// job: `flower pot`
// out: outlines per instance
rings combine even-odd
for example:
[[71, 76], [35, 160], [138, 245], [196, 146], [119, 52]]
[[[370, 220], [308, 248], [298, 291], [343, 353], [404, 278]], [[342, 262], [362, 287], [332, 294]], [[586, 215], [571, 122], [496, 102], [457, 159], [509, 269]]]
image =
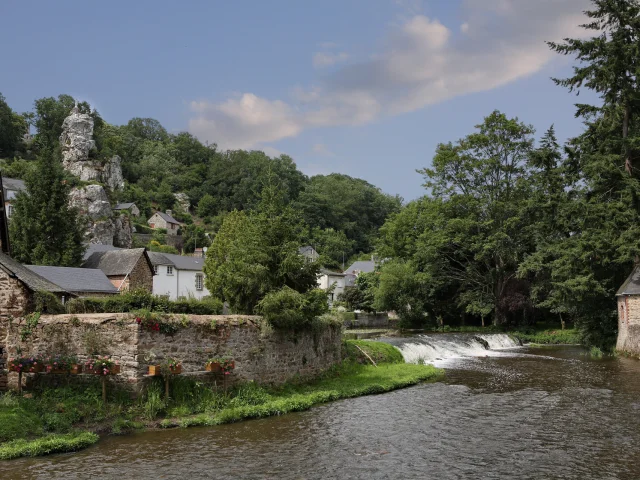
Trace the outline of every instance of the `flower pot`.
[[182, 366], [181, 364], [174, 367], [169, 367], [171, 374], [181, 374], [182, 372]]
[[115, 375], [117, 375], [121, 373], [121, 366], [118, 364], [114, 364], [111, 369], [110, 372], [110, 374]]
[[148, 368], [148, 375], [153, 376], [158, 376], [162, 374], [160, 365], [149, 365]]
[[206, 371], [214, 373], [219, 373], [222, 371], [221, 366], [219, 362], [208, 362], [205, 367]]
[[52, 368], [47, 370], [47, 373], [54, 374], [65, 374], [69, 373], [69, 371], [64, 369], [56, 368]]
[[39, 364], [35, 364], [29, 368], [23, 369], [23, 372], [32, 373], [38, 373], [43, 371], [44, 370], [44, 366], [43, 365], [38, 363]]
[[70, 371], [69, 373], [74, 375], [76, 374], [80, 374], [82, 371], [82, 365], [74, 364], [75, 365], [71, 365]]

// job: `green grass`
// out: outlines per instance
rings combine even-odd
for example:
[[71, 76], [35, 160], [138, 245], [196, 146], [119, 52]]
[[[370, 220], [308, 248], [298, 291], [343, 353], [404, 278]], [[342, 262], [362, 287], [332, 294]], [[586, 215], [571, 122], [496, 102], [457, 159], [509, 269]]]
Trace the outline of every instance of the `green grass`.
[[[251, 382], [236, 386], [227, 393], [212, 388], [208, 385], [190, 378], [177, 376], [171, 380], [171, 399], [164, 399], [162, 379], [154, 379], [143, 396], [132, 400], [127, 392], [112, 388], [106, 405], [102, 404], [99, 384], [82, 387], [64, 387], [34, 392], [30, 398], [18, 397], [11, 394], [0, 395], [0, 443], [0, 459], [4, 459], [76, 450], [98, 441], [92, 430], [105, 431], [120, 434], [143, 428], [164, 428], [215, 425], [306, 410], [315, 405], [341, 399], [386, 392], [440, 377], [442, 371], [432, 366], [405, 364], [399, 351], [390, 345], [378, 342], [361, 340], [344, 342], [346, 361], [326, 371], [322, 376], [311, 382], [292, 382], [276, 388], [266, 388]], [[363, 357], [356, 344], [377, 360], [378, 367], [363, 362]], [[84, 434], [78, 434], [77, 430], [89, 430]]]
[[403, 357], [400, 351], [393, 346], [385, 343], [367, 340], [345, 340], [343, 343], [343, 352], [345, 356], [354, 360], [360, 363], [370, 363], [366, 357], [358, 348], [365, 352], [377, 363], [404, 363]]
[[524, 329], [510, 332], [509, 333], [520, 340], [524, 343], [545, 344], [581, 344], [581, 339], [579, 333], [576, 329], [550, 329], [544, 330]]
[[20, 439], [5, 443], [0, 444], [0, 460], [8, 460], [23, 457], [30, 457], [46, 455], [54, 453], [69, 452], [76, 451], [87, 447], [97, 442], [99, 438], [95, 433], [87, 432], [79, 432], [60, 435], [56, 434], [51, 435], [32, 440]]

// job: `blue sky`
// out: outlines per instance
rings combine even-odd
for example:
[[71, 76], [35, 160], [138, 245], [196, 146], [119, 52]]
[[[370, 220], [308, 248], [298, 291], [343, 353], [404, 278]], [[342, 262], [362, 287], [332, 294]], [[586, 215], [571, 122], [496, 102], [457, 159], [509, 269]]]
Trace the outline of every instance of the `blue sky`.
[[329, 0], [310, 2], [297, 0], [191, 1], [148, 0], [96, 2], [3, 0], [0, 4], [0, 56], [4, 70], [0, 76], [0, 91], [15, 111], [31, 110], [34, 99], [66, 93], [90, 102], [109, 123], [121, 124], [136, 116], [157, 118], [170, 132], [188, 131], [223, 148], [264, 149], [269, 155], [287, 153], [307, 175], [340, 172], [366, 179], [386, 192], [412, 199], [424, 194], [416, 169], [428, 166], [438, 143], [455, 140], [467, 134], [495, 108], [533, 125], [541, 132], [554, 123], [561, 141], [580, 132], [581, 123], [573, 117], [575, 97], [553, 83], [549, 77], [570, 74], [570, 60], [551, 53], [543, 42], [583, 34], [577, 25], [584, 20], [580, 12], [589, 6], [589, 0]]

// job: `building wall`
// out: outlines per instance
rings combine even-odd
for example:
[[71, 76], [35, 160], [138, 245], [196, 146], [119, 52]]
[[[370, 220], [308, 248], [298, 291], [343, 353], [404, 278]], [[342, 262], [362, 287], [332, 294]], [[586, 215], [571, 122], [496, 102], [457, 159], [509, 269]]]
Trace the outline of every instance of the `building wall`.
[[16, 278], [11, 278], [4, 270], [0, 269], [0, 316], [20, 316], [26, 313], [31, 297], [30, 291], [20, 282]]
[[332, 294], [328, 294], [328, 299], [329, 305], [332, 305], [335, 300], [336, 302], [340, 294], [344, 293], [345, 289], [345, 276], [333, 276], [325, 274], [319, 277], [318, 284], [319, 288], [323, 290], [328, 290], [331, 286], [335, 284]]
[[129, 275], [127, 288], [132, 289], [144, 289], [150, 292], [153, 292], [153, 272], [151, 266], [144, 255], [141, 256], [133, 269]]
[[640, 356], [640, 295], [633, 295], [631, 296], [618, 296], [618, 326], [617, 349], [635, 355]]
[[177, 235], [178, 233], [179, 225], [174, 224], [166, 222], [157, 212], [146, 222], [151, 226], [152, 224], [155, 225], [151, 228], [157, 229], [159, 228], [166, 229], [168, 235]]
[[[3, 323], [7, 331], [6, 346], [10, 358], [15, 358], [20, 347], [22, 355], [76, 354], [82, 362], [93, 352], [110, 356], [121, 364], [121, 374], [113, 379], [136, 388], [142, 387], [149, 364], [159, 363], [169, 357], [182, 361], [184, 371], [210, 379], [215, 376], [204, 372], [204, 365], [210, 357], [229, 355], [235, 359], [236, 367], [229, 380], [235, 382], [252, 380], [264, 384], [279, 384], [298, 377], [314, 377], [341, 360], [341, 332], [339, 328], [327, 327], [326, 331], [300, 333], [278, 332], [262, 327], [262, 320], [258, 317], [224, 316], [179, 316], [172, 320], [180, 323], [177, 333], [170, 335], [147, 331], [137, 324], [132, 314], [89, 314], [73, 315], [42, 316], [32, 333], [25, 341], [21, 341], [20, 332], [25, 319]], [[9, 385], [17, 383], [17, 374], [9, 373]], [[30, 382], [46, 381], [46, 375], [40, 375], [36, 378], [30, 378]], [[151, 351], [155, 356], [155, 360], [150, 358]], [[82, 381], [71, 376], [72, 381]]]
[[[167, 265], [157, 265], [158, 274], [153, 277], [153, 293], [156, 295], [168, 295], [171, 300], [175, 300], [179, 297], [192, 298], [200, 299], [210, 294], [204, 283], [204, 275], [202, 271], [183, 270], [179, 270], [174, 267], [171, 275], [167, 274]], [[196, 274], [202, 275], [203, 279], [203, 286], [202, 290], [196, 290]]]

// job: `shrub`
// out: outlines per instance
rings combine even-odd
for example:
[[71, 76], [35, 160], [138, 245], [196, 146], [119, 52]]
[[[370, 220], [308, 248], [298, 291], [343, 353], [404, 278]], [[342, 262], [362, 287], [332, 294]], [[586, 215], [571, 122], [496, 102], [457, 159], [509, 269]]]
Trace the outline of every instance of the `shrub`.
[[145, 234], [153, 234], [154, 230], [148, 226], [137, 223], [133, 223], [136, 230], [136, 233]]
[[135, 312], [141, 310], [147, 310], [151, 312], [177, 313], [182, 314], [216, 315], [222, 313], [223, 305], [219, 299], [208, 297], [198, 300], [193, 298], [184, 300], [172, 301], [164, 296], [156, 296], [144, 290], [134, 290], [108, 297], [101, 297], [74, 299], [66, 304], [67, 313], [122, 313]]
[[308, 328], [312, 323], [314, 319], [328, 312], [328, 307], [327, 298], [325, 292], [319, 289], [314, 289], [302, 294], [288, 287], [285, 287], [269, 293], [261, 300], [257, 306], [257, 310], [275, 329], [290, 329], [292, 330]]
[[58, 298], [53, 293], [45, 291], [36, 291], [33, 295], [30, 307], [30, 311], [51, 314], [60, 314], [65, 312], [65, 308]]

